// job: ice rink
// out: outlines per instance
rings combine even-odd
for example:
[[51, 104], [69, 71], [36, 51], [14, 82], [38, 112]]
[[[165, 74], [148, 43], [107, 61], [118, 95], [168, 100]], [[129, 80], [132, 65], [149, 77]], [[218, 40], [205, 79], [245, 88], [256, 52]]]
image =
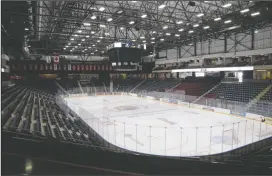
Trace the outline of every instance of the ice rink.
[[255, 120], [250, 120], [245, 118], [203, 110], [189, 107], [136, 97], [125, 95], [102, 95], [100, 96], [70, 97], [65, 99], [68, 106], [76, 113], [93, 129], [102, 137], [109, 142], [121, 148], [142, 153], [158, 155], [175, 156], [197, 156], [220, 153], [234, 149], [242, 146], [268, 137], [272, 135], [272, 126], [268, 124]]

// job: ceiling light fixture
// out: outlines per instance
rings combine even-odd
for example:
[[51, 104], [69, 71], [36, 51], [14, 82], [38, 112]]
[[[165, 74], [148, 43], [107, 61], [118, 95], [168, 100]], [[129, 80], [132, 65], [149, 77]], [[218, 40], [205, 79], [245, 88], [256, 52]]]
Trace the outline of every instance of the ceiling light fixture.
[[258, 33], [258, 30], [255, 30], [254, 33]]
[[68, 45], [71, 45], [71, 43], [68, 43]]
[[195, 16], [200, 17], [204, 16], [204, 13], [202, 13], [198, 14]]
[[95, 44], [91, 45], [94, 46], [95, 46]]
[[79, 30], [76, 32], [81, 33], [82, 33], [82, 30]]
[[162, 39], [161, 37], [160, 41], [164, 41], [163, 37]]
[[243, 9], [245, 10], [241, 10], [240, 13], [244, 13], [249, 12], [249, 9]]
[[253, 17], [261, 14], [259, 13], [261, 12], [254, 12], [256, 13], [252, 13], [251, 16]]
[[185, 30], [182, 28], [181, 29], [177, 30], [181, 32]]
[[121, 30], [125, 29], [123, 28], [125, 27], [120, 27]]
[[153, 40], [151, 43], [155, 43]]
[[162, 9], [167, 6], [163, 4], [162, 4], [157, 7], [160, 9]]
[[109, 33], [105, 33], [106, 36], [111, 35]]
[[142, 18], [146, 18], [147, 16], [148, 15], [144, 14], [140, 17]]
[[226, 4], [221, 7], [226, 8], [227, 8], [231, 6], [233, 4], [229, 3], [227, 4]]
[[228, 20], [223, 23], [227, 24], [233, 22], [230, 20]]
[[134, 24], [135, 22], [134, 21], [130, 21], [129, 24]]
[[200, 25], [198, 24], [194, 24], [193, 27], [198, 27]]
[[74, 38], [69, 39], [72, 40], [74, 40]]
[[155, 40], [154, 36], [152, 39], [151, 37], [151, 40]]
[[207, 26], [204, 26], [203, 29], [209, 29], [211, 27]]
[[193, 33], [195, 31], [191, 30], [189, 31], [187, 32], [189, 33]]
[[25, 27], [25, 31], [28, 31], [30, 29], [26, 28]]
[[103, 24], [98, 25], [102, 28], [105, 28], [107, 26]]
[[167, 37], [168, 36], [172, 35], [170, 33], [166, 33]]
[[101, 12], [105, 10], [105, 8], [104, 7], [100, 7], [99, 10], [100, 12], [101, 10]]
[[220, 21], [222, 19], [219, 17], [217, 18], [215, 18], [214, 21]]
[[86, 38], [89, 38], [91, 36], [87, 35]]
[[115, 13], [119, 14], [123, 13], [123, 10], [119, 10]]
[[80, 42], [78, 45], [81, 46]]
[[94, 15], [90, 18], [94, 20], [95, 18], [96, 20], [96, 16]]
[[141, 35], [140, 39], [144, 39], [146, 37], [142, 36]]
[[176, 24], [182, 24], [184, 22], [182, 21], [177, 21]]
[[179, 34], [175, 34], [176, 37], [179, 37], [181, 35]]
[[77, 37], [79, 35], [76, 34], [73, 36]]
[[163, 29], [167, 29], [169, 27], [167, 26], [163, 26]]
[[85, 39], [80, 40], [83, 41], [85, 41]]
[[104, 37], [101, 36], [98, 38], [102, 39]]
[[137, 40], [134, 39], [131, 41], [135, 42]]
[[88, 23], [83, 23], [84, 26], [90, 26], [92, 24]]
[[94, 34], [96, 32], [92, 31], [91, 30], [91, 34]]
[[109, 22], [113, 20], [114, 19], [110, 18], [106, 20]]

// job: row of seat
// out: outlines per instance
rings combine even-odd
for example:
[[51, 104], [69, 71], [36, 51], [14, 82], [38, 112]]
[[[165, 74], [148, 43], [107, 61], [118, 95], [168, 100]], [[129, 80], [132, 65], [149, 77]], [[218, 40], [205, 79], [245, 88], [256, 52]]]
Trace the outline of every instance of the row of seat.
[[2, 110], [1, 114], [2, 126], [4, 130], [36, 136], [57, 138], [58, 139], [80, 143], [92, 143], [95, 141], [90, 137], [88, 128], [83, 123], [75, 114], [69, 113], [67, 116], [58, 106], [55, 100], [52, 95], [48, 97], [48, 93], [29, 88], [25, 86], [20, 85], [16, 85], [8, 90], [2, 93]]

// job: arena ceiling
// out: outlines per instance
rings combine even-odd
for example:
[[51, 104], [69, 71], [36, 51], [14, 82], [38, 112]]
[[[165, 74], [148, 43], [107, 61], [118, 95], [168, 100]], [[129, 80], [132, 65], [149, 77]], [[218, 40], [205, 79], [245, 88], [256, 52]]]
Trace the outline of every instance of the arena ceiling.
[[[125, 41], [134, 43], [135, 45], [145, 43], [149, 49], [155, 47], [161, 49], [184, 45], [200, 39], [211, 38], [218, 37], [221, 33], [225, 33], [229, 27], [238, 26], [239, 30], [246, 30], [250, 28], [257, 28], [270, 22], [265, 13], [269, 13], [267, 8], [272, 6], [267, 2], [241, 1], [228, 1], [222, 0], [220, 1], [38, 1], [31, 4], [33, 10], [29, 11], [27, 15], [31, 16], [32, 24], [26, 30], [28, 37], [28, 45], [31, 53], [36, 53], [51, 54], [55, 53], [66, 54], [103, 55], [106, 51], [106, 47], [116, 41]], [[252, 16], [256, 12], [262, 13], [260, 15]], [[249, 10], [242, 13], [241, 11], [247, 9]]]

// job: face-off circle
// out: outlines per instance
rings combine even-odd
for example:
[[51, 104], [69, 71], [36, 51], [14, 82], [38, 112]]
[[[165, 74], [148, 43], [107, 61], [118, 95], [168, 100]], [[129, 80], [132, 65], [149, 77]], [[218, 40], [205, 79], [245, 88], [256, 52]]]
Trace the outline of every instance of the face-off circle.
[[127, 111], [136, 110], [140, 108], [136, 106], [118, 106], [113, 108], [119, 111]]

